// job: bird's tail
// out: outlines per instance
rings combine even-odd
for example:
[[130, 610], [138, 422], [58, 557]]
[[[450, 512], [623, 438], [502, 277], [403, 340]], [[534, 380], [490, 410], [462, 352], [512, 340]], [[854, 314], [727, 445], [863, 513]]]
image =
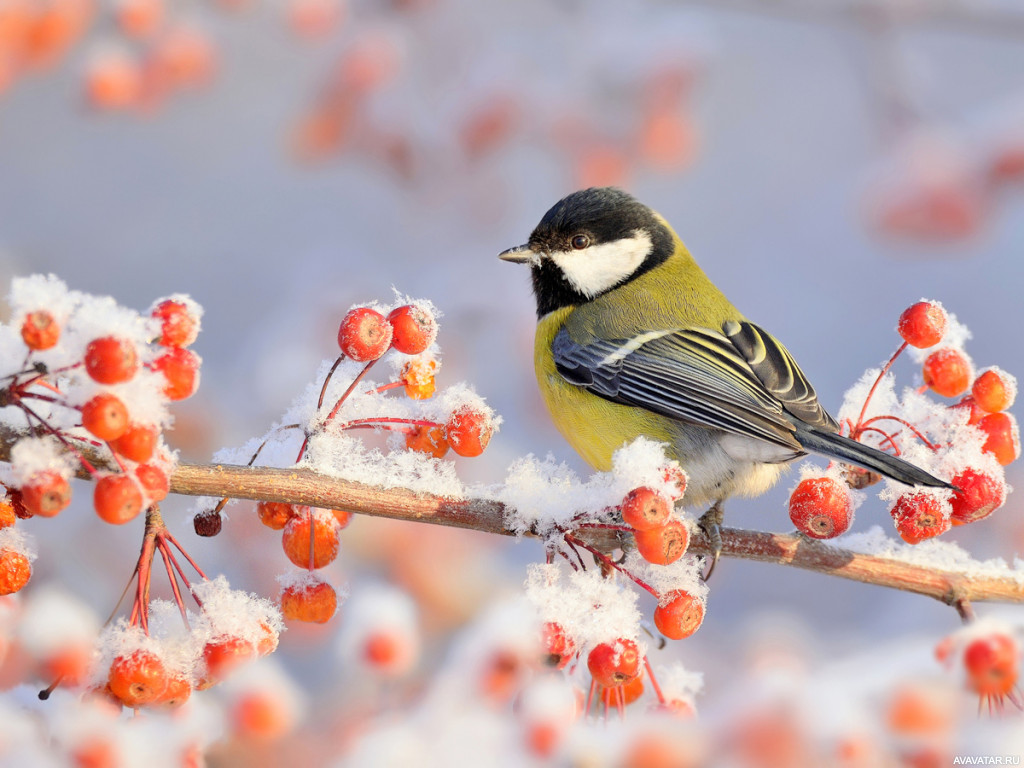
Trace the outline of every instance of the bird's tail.
[[937, 478], [920, 468], [904, 460], [836, 433], [829, 432], [807, 425], [798, 425], [797, 430], [797, 438], [803, 447], [810, 451], [856, 465], [909, 485], [952, 488], [950, 484]]

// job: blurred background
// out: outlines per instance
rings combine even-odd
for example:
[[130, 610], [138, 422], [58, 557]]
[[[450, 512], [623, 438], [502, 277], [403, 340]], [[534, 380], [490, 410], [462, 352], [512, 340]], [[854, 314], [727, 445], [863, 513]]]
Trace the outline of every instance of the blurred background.
[[[0, 0], [0, 274], [53, 272], [74, 287], [144, 309], [159, 295], [187, 292], [206, 308], [197, 349], [204, 359], [200, 392], [176, 408], [177, 427], [168, 439], [192, 462], [263, 433], [336, 350], [337, 321], [352, 303], [391, 299], [393, 289], [432, 300], [442, 311], [443, 385], [468, 380], [506, 420], [484, 457], [459, 462], [467, 482], [500, 482], [513, 457], [549, 453], [587, 472], [547, 420], [532, 373], [533, 304], [527, 272], [497, 261], [498, 251], [522, 242], [548, 207], [571, 190], [588, 185], [619, 184], [666, 216], [713, 279], [746, 314], [785, 341], [834, 413], [846, 388], [895, 350], [898, 314], [921, 296], [939, 300], [975, 333], [968, 349], [976, 362], [1023, 374], [1024, 281], [1024, 12], [1016, 2], [809, 0], [478, 2], [471, 0], [117, 0]], [[766, 638], [800, 636], [801, 655], [844, 658], [907, 641], [926, 668], [935, 641], [958, 624], [954, 611], [925, 599], [773, 566], [726, 560], [714, 575], [706, 624], [696, 636], [663, 652], [706, 674], [709, 706], [747, 673], [735, 663]], [[361, 518], [344, 533], [342, 558], [330, 568], [338, 582], [390, 581], [415, 594], [430, 655], [443, 656], [450, 634], [497, 595], [515, 590], [542, 553], [538, 544]], [[81, 514], [60, 526], [28, 521], [41, 549], [37, 578], [55, 577], [105, 616], [134, 563], [137, 533], [97, 525], [80, 500]], [[258, 525], [248, 506], [237, 505], [218, 540], [194, 539], [189, 499], [166, 504], [202, 564], [228, 574], [234, 586], [272, 595], [285, 564], [276, 536]], [[345, 607], [331, 626], [289, 630], [281, 644], [287, 667], [313, 697], [330, 700], [339, 679], [333, 647]], [[1013, 558], [1024, 546], [1019, 500], [991, 519], [945, 535], [979, 557]], [[787, 531], [785, 499], [793, 478], [761, 499], [729, 504], [730, 525]], [[860, 508], [855, 530], [892, 523], [877, 499]], [[903, 386], [921, 382], [917, 367], [903, 360], [896, 373]], [[1011, 484], [1024, 485], [1019, 464], [1008, 468]]]

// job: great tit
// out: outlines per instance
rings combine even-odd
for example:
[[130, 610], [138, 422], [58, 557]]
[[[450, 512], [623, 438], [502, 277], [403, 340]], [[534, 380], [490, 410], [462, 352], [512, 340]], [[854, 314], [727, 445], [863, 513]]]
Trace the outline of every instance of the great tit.
[[707, 277], [668, 223], [651, 209], [617, 188], [591, 188], [571, 193], [549, 209], [524, 245], [501, 252], [501, 260], [530, 264], [538, 319], [535, 341], [535, 370], [542, 395], [560, 432], [591, 466], [608, 471], [614, 450], [642, 435], [667, 444], [670, 457], [676, 459], [689, 475], [684, 502], [691, 506], [710, 505], [701, 522], [713, 545], [711, 571], [721, 551], [722, 502], [731, 496], [757, 496], [773, 486], [788, 463], [811, 452], [854, 464], [906, 484], [939, 487], [951, 486], [908, 462], [840, 435], [838, 423], [821, 407], [814, 390], [787, 349], [767, 331], [748, 321]]

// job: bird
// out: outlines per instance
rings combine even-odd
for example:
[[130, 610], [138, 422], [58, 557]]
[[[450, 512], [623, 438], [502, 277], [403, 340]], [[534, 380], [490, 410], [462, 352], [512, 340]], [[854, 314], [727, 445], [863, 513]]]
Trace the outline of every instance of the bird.
[[524, 244], [499, 253], [503, 261], [530, 265], [537, 317], [534, 364], [540, 390], [557, 428], [584, 460], [598, 470], [610, 471], [613, 451], [641, 436], [665, 443], [667, 456], [679, 462], [688, 476], [684, 504], [709, 507], [699, 520], [712, 545], [708, 578], [720, 556], [724, 501], [733, 496], [758, 496], [775, 484], [788, 464], [812, 452], [858, 466], [908, 485], [953, 487], [915, 465], [840, 434], [839, 424], [820, 404], [815, 391], [789, 351], [772, 335], [746, 318], [711, 281], [664, 218], [626, 192], [614, 187], [593, 187], [571, 193], [549, 208]]

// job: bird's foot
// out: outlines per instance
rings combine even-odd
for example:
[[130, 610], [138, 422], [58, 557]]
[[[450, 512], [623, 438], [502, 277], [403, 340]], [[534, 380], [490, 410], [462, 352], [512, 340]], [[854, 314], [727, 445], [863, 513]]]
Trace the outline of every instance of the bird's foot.
[[721, 527], [724, 519], [724, 511], [719, 500], [699, 518], [698, 524], [709, 540], [711, 549], [711, 560], [709, 568], [702, 579], [707, 582], [712, 574], [719, 559], [722, 549]]

